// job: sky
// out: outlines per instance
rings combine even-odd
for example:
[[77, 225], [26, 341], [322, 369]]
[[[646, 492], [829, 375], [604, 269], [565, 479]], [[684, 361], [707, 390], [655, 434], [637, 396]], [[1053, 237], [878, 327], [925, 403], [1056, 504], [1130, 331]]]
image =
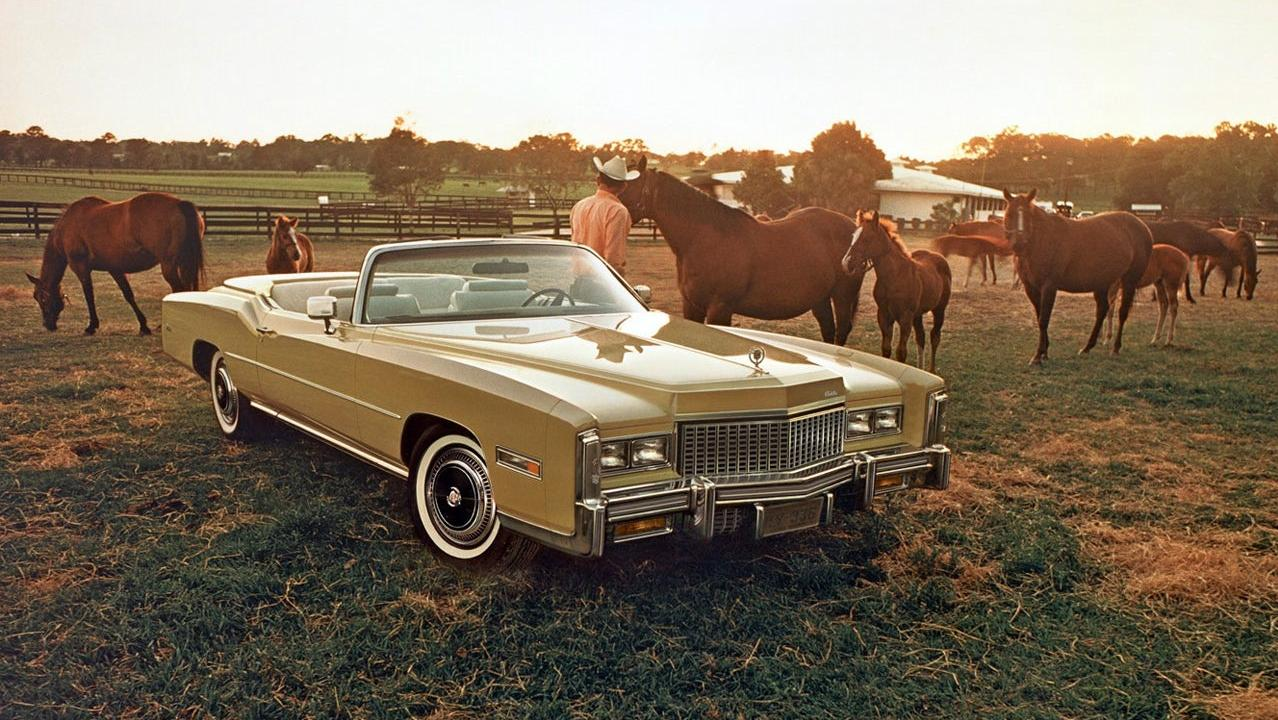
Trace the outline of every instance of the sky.
[[522, 2], [230, 1], [0, 0], [0, 128], [18, 131], [37, 124], [56, 137], [94, 138], [109, 130], [120, 138], [262, 140], [288, 134], [310, 139], [324, 134], [382, 136], [402, 114], [429, 140], [460, 139], [505, 148], [532, 134], [568, 131], [587, 144], [638, 136], [657, 152], [736, 148], [807, 149], [813, 136], [838, 121], [855, 121], [888, 154], [936, 160], [956, 155], [969, 137], [994, 134], [1006, 127], [1079, 136], [1209, 134], [1220, 120], [1278, 122], [1278, 2], [1268, 0], [1051, 2], [769, 1]]

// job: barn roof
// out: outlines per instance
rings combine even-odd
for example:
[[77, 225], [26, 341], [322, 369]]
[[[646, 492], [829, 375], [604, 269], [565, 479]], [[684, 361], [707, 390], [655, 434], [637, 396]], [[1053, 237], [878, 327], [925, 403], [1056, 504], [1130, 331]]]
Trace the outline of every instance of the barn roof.
[[913, 168], [906, 167], [905, 161], [895, 160], [892, 164], [892, 178], [875, 181], [875, 190], [880, 193], [887, 192], [920, 193], [970, 196], [1003, 199], [1002, 191], [934, 173], [935, 167], [923, 165]]

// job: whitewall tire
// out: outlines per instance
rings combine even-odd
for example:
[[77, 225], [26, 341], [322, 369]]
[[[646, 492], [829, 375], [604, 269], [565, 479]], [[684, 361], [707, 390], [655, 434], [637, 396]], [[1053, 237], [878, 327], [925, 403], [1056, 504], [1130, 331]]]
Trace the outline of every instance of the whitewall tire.
[[409, 482], [409, 506], [418, 534], [435, 555], [452, 565], [473, 568], [504, 568], [523, 564], [536, 552], [537, 544], [502, 529], [482, 449], [475, 441], [465, 436], [453, 434], [435, 439], [418, 453]]
[[209, 380], [211, 400], [215, 418], [223, 435], [233, 440], [245, 440], [253, 438], [260, 428], [262, 418], [260, 412], [251, 406], [247, 398], [240, 393], [236, 387], [222, 352], [217, 350], [210, 361]]

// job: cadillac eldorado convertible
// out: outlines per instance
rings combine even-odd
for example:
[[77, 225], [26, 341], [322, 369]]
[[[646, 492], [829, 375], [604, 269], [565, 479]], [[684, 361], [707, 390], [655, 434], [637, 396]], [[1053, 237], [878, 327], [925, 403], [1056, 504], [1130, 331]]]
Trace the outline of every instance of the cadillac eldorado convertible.
[[944, 444], [946, 391], [943, 379], [906, 365], [829, 344], [742, 328], [705, 326], [647, 308], [648, 288], [632, 288], [590, 249], [570, 243], [536, 238], [397, 243], [370, 249], [360, 271], [240, 277], [206, 291], [171, 293], [163, 302], [163, 349], [208, 381], [216, 424], [231, 439], [247, 438], [271, 417], [407, 481], [409, 513], [426, 546], [451, 564], [489, 567], [522, 563], [542, 544], [579, 556], [599, 556], [613, 543], [640, 541], [681, 530], [703, 538], [748, 534], [763, 538], [829, 523], [835, 510], [865, 510], [885, 494], [914, 488], [945, 489], [951, 456]]

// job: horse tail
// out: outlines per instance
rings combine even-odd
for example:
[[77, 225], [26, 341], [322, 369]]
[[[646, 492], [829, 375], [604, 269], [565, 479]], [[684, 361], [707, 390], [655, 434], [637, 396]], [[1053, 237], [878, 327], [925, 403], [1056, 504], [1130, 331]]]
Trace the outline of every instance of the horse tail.
[[202, 242], [201, 222], [195, 205], [189, 201], [178, 201], [178, 208], [184, 217], [185, 231], [176, 256], [176, 266], [178, 277], [183, 287], [173, 290], [198, 290], [205, 278], [205, 264]]
[[1196, 301], [1192, 295], [1190, 277], [1192, 273], [1193, 263], [1186, 263], [1183, 281], [1184, 280], [1185, 295], [1188, 302], [1192, 304], [1196, 304]]

